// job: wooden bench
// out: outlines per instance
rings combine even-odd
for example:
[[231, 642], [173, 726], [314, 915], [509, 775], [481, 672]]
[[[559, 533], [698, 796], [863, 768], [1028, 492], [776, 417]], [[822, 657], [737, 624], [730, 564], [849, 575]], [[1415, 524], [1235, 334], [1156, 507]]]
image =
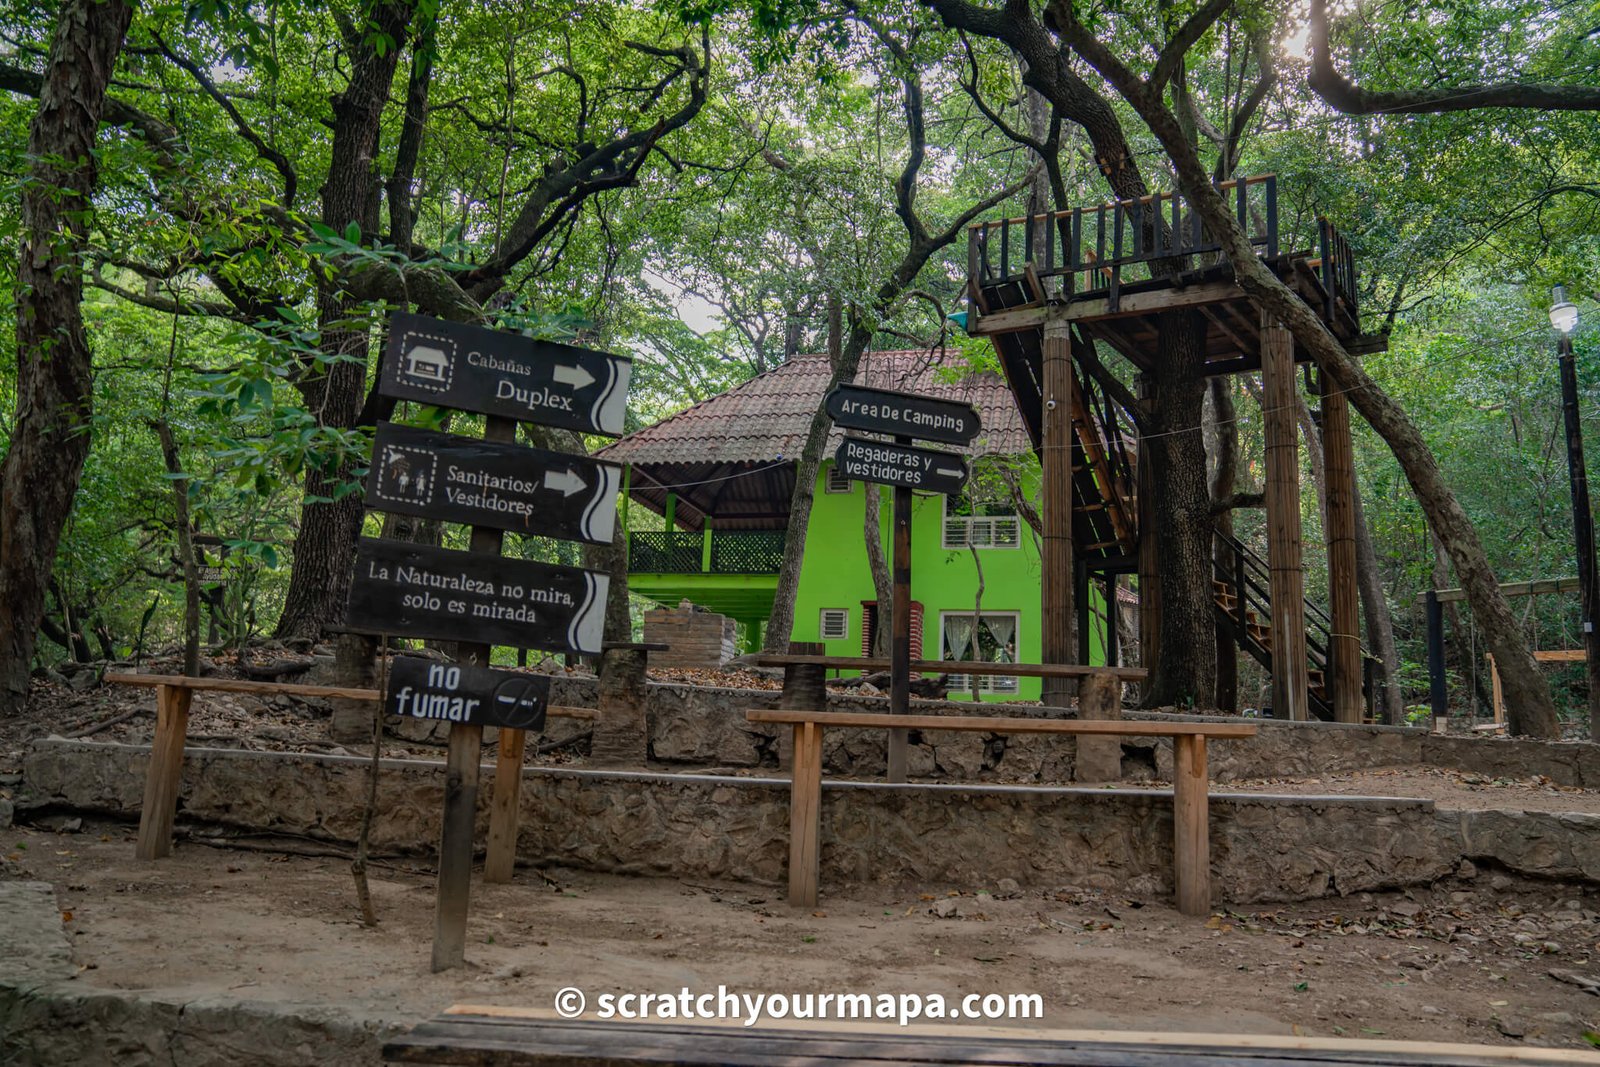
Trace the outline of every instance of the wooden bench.
[[1079, 720], [981, 716], [900, 715], [778, 709], [748, 711], [745, 718], [753, 724], [791, 725], [795, 736], [791, 781], [791, 843], [789, 869], [789, 904], [798, 907], [815, 907], [818, 901], [823, 733], [827, 727], [990, 732], [1005, 735], [1029, 733], [1127, 737], [1167, 736], [1174, 738], [1174, 848], [1176, 895], [1179, 911], [1190, 916], [1208, 914], [1211, 900], [1209, 871], [1207, 738], [1246, 738], [1258, 732], [1256, 724], [1102, 720]]
[[[182, 767], [189, 710], [194, 691], [226, 692], [264, 696], [286, 695], [376, 702], [381, 696], [379, 690], [218, 678], [200, 678], [177, 675], [106, 674], [105, 683], [156, 688], [157, 722], [148, 766], [135, 855], [139, 860], [153, 860], [169, 855]], [[593, 719], [598, 713], [589, 709], [550, 706], [546, 716]]]
[[639, 1064], [714, 1065], [981, 1064], [1118, 1067], [1362, 1067], [1505, 1067], [1510, 1064], [1537, 1065], [1593, 1064], [1591, 1051], [1275, 1035], [1040, 1029], [984, 1024], [911, 1023], [903, 1026], [848, 1020], [764, 1020], [750, 1028], [736, 1021], [599, 1020], [595, 1018], [563, 1019], [546, 1009], [458, 1005], [383, 1044], [382, 1056], [387, 1063], [505, 1067], [632, 1067]]
[[[912, 660], [909, 671], [914, 674], [950, 674], [1058, 678], [1106, 677], [1125, 682], [1143, 681], [1148, 673], [1146, 669], [1133, 667], [1054, 664], [999, 663], [983, 661]], [[818, 667], [828, 670], [850, 670], [866, 672], [888, 671], [891, 662], [887, 658], [783, 654], [774, 653], [755, 656], [755, 661], [758, 666], [781, 667]]]

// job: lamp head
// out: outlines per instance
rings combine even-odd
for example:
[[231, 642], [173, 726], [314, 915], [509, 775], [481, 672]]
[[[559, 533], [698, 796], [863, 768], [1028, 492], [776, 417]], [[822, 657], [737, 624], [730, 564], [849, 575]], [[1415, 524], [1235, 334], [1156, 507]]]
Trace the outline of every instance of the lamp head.
[[1566, 298], [1564, 286], [1557, 285], [1553, 290], [1553, 302], [1549, 312], [1549, 317], [1552, 327], [1564, 335], [1570, 336], [1576, 328], [1578, 321], [1578, 308]]

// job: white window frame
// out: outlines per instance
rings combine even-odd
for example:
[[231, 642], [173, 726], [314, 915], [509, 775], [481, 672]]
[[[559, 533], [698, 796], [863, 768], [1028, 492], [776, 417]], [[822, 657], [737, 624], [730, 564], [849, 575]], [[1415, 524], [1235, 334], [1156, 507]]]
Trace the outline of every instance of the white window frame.
[[[973, 692], [975, 681], [977, 692], [1013, 694], [1019, 692], [1019, 677], [1007, 675], [980, 675], [950, 674], [945, 678], [952, 694]], [[939, 658], [942, 662], [947, 657], [945, 620], [947, 616], [972, 617], [974, 613], [969, 610], [940, 610], [939, 615], [938, 640], [939, 644]], [[1014, 621], [1014, 642], [1019, 649], [1021, 644], [1021, 612], [1017, 610], [985, 610], [980, 614], [992, 616], [1010, 616]]]
[[825, 492], [829, 494], [849, 494], [853, 492], [855, 481], [841, 474], [837, 463], [829, 463], [825, 476]]
[[[820, 609], [819, 618], [819, 638], [824, 641], [843, 640], [848, 640], [850, 635], [850, 613], [848, 608], [834, 608], [832, 609]], [[831, 615], [839, 622], [840, 632], [829, 634], [828, 623]]]
[[[1021, 543], [1020, 516], [1014, 512], [1008, 515], [980, 516], [950, 515], [950, 496], [944, 499], [941, 529], [941, 545], [944, 550], [951, 551], [974, 547], [980, 549], [1007, 550], [1020, 549]], [[953, 539], [952, 535], [954, 531], [960, 531]]]

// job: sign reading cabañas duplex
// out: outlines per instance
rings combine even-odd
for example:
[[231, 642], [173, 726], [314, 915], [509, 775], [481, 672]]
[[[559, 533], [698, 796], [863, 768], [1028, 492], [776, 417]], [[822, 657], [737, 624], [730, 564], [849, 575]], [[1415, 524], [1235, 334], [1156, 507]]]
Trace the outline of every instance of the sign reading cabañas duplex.
[[625, 357], [409, 313], [393, 314], [379, 385], [382, 395], [465, 411], [502, 416], [585, 432], [621, 435], [631, 374], [631, 361]]

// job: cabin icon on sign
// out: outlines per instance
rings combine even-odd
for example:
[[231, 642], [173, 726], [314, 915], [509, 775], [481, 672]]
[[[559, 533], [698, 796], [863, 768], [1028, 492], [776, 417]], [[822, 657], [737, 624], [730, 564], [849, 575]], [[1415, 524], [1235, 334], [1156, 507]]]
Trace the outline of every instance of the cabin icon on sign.
[[452, 383], [456, 351], [454, 342], [440, 337], [413, 334], [407, 337], [400, 362], [400, 375], [408, 385], [434, 392], [446, 392]]

